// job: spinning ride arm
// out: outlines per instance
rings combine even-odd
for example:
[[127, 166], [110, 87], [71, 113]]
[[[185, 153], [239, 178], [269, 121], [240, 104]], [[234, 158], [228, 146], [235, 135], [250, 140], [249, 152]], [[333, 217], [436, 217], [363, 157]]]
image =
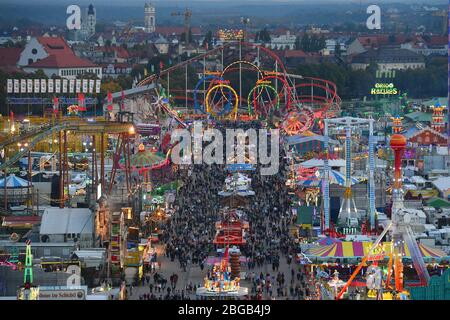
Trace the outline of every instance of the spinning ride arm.
[[388, 231], [392, 226], [392, 221], [383, 231], [374, 243], [368, 252], [364, 257], [361, 262], [352, 274], [348, 281], [347, 282], [343, 287], [339, 293], [336, 298], [336, 300], [340, 300], [342, 296], [353, 281], [357, 275], [368, 259], [368, 258], [373, 251], [379, 244]]
[[430, 276], [426, 267], [424, 260], [417, 243], [412, 233], [411, 227], [408, 224], [405, 228], [406, 233], [403, 233], [403, 238], [409, 249], [412, 261], [415, 268], [418, 274], [420, 281], [421, 285], [427, 285], [430, 279]]

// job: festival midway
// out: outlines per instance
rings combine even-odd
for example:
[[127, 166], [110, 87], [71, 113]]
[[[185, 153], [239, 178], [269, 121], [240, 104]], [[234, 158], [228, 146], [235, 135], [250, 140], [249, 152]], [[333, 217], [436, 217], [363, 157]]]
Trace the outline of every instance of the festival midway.
[[[220, 19], [215, 27], [200, 5], [174, 8], [162, 2], [134, 4], [138, 13], [134, 19], [120, 16], [101, 1], [99, 5], [81, 2], [61, 11], [61, 23], [14, 22], [15, 14], [0, 24], [0, 173], [0, 300], [383, 300], [450, 300], [450, 168], [448, 86], [448, 5], [445, 1], [432, 5], [382, 3], [378, 8], [343, 0], [347, 19], [354, 19], [354, 30], [342, 23], [305, 23], [295, 20], [282, 24], [277, 12], [272, 23], [259, 11], [230, 20]], [[178, 314], [198, 312], [213, 318], [214, 308], [183, 305]], [[414, 21], [402, 21], [402, 13], [424, 17]], [[377, 9], [381, 10], [381, 26], [377, 26]], [[271, 313], [261, 304], [256, 312]], [[0, 4], [10, 11], [16, 4]], [[335, 8], [338, 20], [344, 8]], [[82, 16], [77, 27], [77, 12]]]

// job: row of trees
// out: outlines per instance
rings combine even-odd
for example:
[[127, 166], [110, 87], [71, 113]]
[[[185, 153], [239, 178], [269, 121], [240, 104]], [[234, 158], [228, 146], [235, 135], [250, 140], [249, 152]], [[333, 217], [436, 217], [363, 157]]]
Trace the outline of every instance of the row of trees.
[[[342, 66], [332, 63], [323, 63], [321, 64], [302, 64], [293, 70], [296, 74], [327, 79], [336, 83], [339, 96], [343, 99], [350, 99], [361, 98], [365, 96], [369, 97], [372, 89], [375, 83], [380, 82], [376, 77], [376, 65], [371, 65], [365, 70], [353, 70], [348, 66]], [[443, 96], [447, 96], [447, 62], [446, 58], [434, 58], [428, 62], [426, 69], [416, 69], [400, 70], [396, 72], [396, 78], [392, 80], [395, 86], [399, 89], [400, 93], [407, 93], [410, 98], [425, 98]]]
[[311, 36], [306, 33], [305, 33], [302, 38], [298, 37], [297, 36], [295, 46], [297, 50], [302, 50], [305, 52], [317, 52], [325, 48], [326, 47], [326, 43], [325, 39], [323, 35], [320, 37], [316, 35], [311, 35]]

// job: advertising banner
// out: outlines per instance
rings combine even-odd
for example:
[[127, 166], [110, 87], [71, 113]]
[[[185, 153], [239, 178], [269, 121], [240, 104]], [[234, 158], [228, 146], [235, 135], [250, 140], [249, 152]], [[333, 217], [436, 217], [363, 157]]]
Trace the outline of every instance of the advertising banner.
[[27, 79], [27, 93], [33, 93], [33, 80], [31, 79]]
[[55, 79], [55, 93], [60, 93], [61, 91], [61, 79]]
[[47, 84], [46, 83], [46, 79], [42, 79], [40, 80], [41, 86], [41, 93], [46, 93]]
[[11, 79], [7, 79], [7, 93], [13, 93], [13, 80]]

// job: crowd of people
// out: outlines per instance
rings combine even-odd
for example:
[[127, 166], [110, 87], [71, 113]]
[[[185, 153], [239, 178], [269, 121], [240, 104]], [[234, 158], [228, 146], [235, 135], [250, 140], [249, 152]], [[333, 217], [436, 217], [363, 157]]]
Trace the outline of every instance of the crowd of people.
[[[289, 171], [284, 150], [279, 149], [279, 172], [274, 175], [262, 175], [258, 164], [255, 171], [243, 172], [251, 178], [251, 188], [256, 194], [248, 197], [246, 203], [238, 208], [244, 212], [249, 224], [249, 229], [245, 237], [245, 244], [240, 246], [241, 256], [246, 257], [247, 265], [247, 276], [243, 283], [249, 286], [249, 299], [271, 299], [302, 298], [309, 295], [305, 277], [295, 263], [294, 258], [297, 253], [297, 247], [290, 233], [292, 218], [287, 189], [285, 184]], [[225, 178], [231, 173], [227, 171], [226, 164], [197, 164], [178, 168], [177, 177], [182, 182], [177, 194], [174, 206], [174, 214], [167, 224], [162, 226], [159, 240], [164, 246], [164, 253], [167, 259], [178, 264], [181, 277], [192, 265], [198, 265], [202, 272], [207, 267], [206, 262], [208, 256], [217, 256], [218, 247], [212, 243], [216, 234], [216, 222], [222, 219], [220, 209], [224, 206], [223, 202], [224, 198], [218, 195], [224, 186]], [[181, 289], [173, 285], [175, 276], [178, 280], [178, 274], [173, 274], [169, 285], [156, 279], [153, 286], [149, 285], [150, 292], [139, 297], [141, 299], [183, 299], [195, 295], [195, 290], [202, 284], [187, 284]], [[291, 279], [280, 270], [280, 263], [286, 264], [292, 270]], [[233, 122], [229, 124], [234, 128], [240, 126]], [[216, 127], [225, 132], [225, 125]], [[203, 273], [207, 274], [207, 269]]]

